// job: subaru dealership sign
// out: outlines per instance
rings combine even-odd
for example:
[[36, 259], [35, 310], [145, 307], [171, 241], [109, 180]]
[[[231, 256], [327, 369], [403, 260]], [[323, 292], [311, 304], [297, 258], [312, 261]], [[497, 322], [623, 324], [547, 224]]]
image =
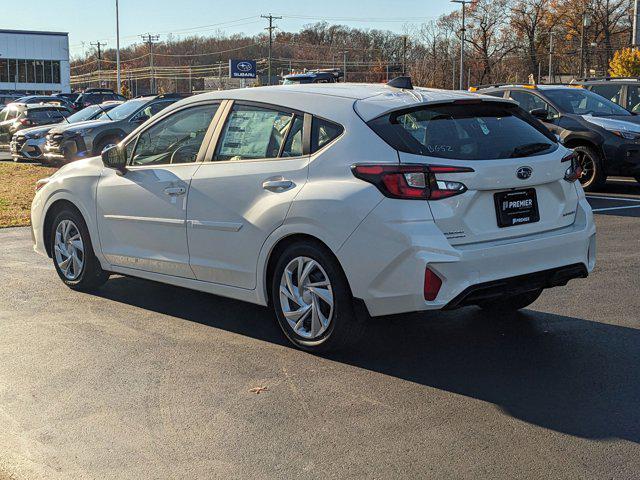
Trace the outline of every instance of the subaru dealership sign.
[[230, 74], [230, 78], [257, 78], [257, 68], [255, 60], [249, 60], [229, 59]]

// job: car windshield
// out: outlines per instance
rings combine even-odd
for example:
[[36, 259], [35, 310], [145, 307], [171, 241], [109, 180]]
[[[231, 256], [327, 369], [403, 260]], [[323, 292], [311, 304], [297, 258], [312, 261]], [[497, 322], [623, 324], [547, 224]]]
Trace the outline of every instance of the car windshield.
[[544, 94], [549, 100], [555, 104], [565, 113], [580, 115], [607, 116], [616, 115], [629, 116], [633, 114], [611, 101], [597, 94], [587, 90], [581, 89], [565, 89], [554, 89], [544, 90]]
[[[94, 105], [85, 108], [68, 117], [67, 119], [70, 123], [74, 123], [93, 119], [98, 113], [102, 111], [98, 105]], [[108, 111], [108, 108], [104, 108], [104, 110]]]
[[418, 155], [450, 159], [471, 160], [485, 160], [523, 157], [548, 153], [557, 149], [557, 142], [549, 131], [532, 117], [517, 106], [500, 102], [481, 102], [476, 103], [432, 105], [393, 112], [368, 122], [369, 126], [390, 145], [400, 151]]
[[144, 106], [150, 100], [146, 99], [134, 99], [126, 102], [114, 108], [108, 112], [108, 115], [104, 113], [97, 119], [104, 120], [112, 120], [116, 121], [123, 120], [127, 118], [134, 113], [140, 108]]

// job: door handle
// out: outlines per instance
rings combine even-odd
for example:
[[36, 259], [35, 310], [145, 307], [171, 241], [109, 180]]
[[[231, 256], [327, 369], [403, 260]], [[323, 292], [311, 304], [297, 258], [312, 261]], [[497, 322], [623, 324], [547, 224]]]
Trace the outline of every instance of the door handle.
[[167, 195], [172, 196], [178, 196], [183, 195], [187, 192], [185, 187], [168, 187], [164, 189], [164, 193]]
[[262, 183], [262, 187], [266, 190], [274, 192], [282, 192], [291, 189], [296, 185], [293, 181], [286, 179], [282, 177], [266, 180]]

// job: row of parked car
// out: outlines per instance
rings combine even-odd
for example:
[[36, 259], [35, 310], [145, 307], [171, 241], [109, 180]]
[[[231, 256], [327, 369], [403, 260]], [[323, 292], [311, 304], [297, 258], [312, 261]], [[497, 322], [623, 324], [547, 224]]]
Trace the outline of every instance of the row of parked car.
[[608, 176], [616, 175], [633, 177], [640, 182], [640, 92], [640, 84], [637, 79], [616, 79], [602, 78], [582, 81], [568, 85], [531, 85], [499, 84], [470, 88], [476, 93], [515, 100], [521, 107], [539, 120], [562, 141], [563, 145], [574, 150], [582, 169], [580, 181], [585, 190], [594, 190], [603, 186]]
[[46, 99], [39, 103], [14, 102], [6, 106], [0, 113], [0, 144], [8, 144], [13, 160], [18, 161], [23, 159], [40, 161], [45, 164], [58, 165], [82, 158], [99, 154], [105, 147], [117, 143], [139, 125], [167, 106], [184, 96], [180, 94], [156, 95], [137, 98], [124, 102], [121, 96], [105, 91], [89, 91], [80, 95], [75, 101], [78, 107], [75, 113], [67, 105]]

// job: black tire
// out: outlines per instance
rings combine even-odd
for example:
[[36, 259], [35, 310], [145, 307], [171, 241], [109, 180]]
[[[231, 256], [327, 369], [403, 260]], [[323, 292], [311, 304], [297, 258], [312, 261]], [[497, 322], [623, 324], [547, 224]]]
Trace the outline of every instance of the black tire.
[[[88, 229], [82, 215], [74, 209], [70, 208], [65, 208], [58, 213], [52, 223], [50, 235], [50, 249], [55, 268], [60, 278], [66, 285], [72, 289], [80, 291], [91, 291], [103, 285], [108, 279], [110, 274], [102, 269], [99, 261], [95, 255]], [[56, 251], [56, 232], [60, 224], [65, 221], [70, 221], [76, 227], [83, 245], [82, 264], [79, 274], [73, 278], [68, 278], [62, 270]]]
[[500, 298], [497, 299], [485, 301], [478, 304], [482, 309], [497, 312], [513, 312], [525, 308], [537, 300], [542, 293], [542, 289], [541, 289]]
[[[365, 321], [362, 315], [356, 315], [351, 291], [344, 273], [334, 256], [322, 244], [311, 242], [302, 242], [290, 245], [282, 252], [277, 261], [271, 281], [271, 303], [279, 324], [285, 335], [297, 348], [313, 352], [323, 352], [339, 350], [355, 344], [361, 337]], [[316, 337], [310, 339], [298, 334], [289, 323], [284, 314], [280, 294], [280, 283], [284, 272], [290, 262], [299, 257], [305, 257], [318, 263], [324, 272], [315, 271], [320, 275], [325, 273], [329, 280], [333, 297], [333, 308], [328, 326], [324, 332]]]
[[592, 191], [602, 188], [606, 182], [607, 177], [604, 171], [602, 158], [595, 148], [585, 145], [579, 145], [573, 148], [583, 168], [583, 175], [579, 180], [585, 191]]

